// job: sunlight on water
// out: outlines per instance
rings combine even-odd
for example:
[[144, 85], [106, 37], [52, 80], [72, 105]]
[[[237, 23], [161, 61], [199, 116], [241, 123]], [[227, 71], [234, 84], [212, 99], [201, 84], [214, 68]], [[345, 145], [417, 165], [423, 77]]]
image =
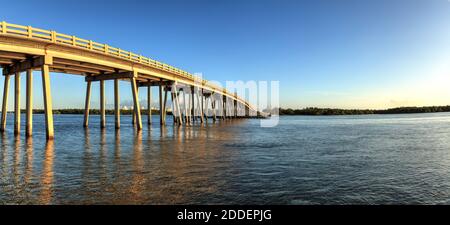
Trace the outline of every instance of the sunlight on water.
[[259, 120], [247, 120], [225, 121], [204, 126], [173, 127], [168, 120], [168, 127], [159, 128], [158, 117], [153, 118], [154, 124], [138, 132], [131, 126], [131, 117], [123, 116], [120, 132], [114, 129], [114, 117], [108, 116], [107, 130], [100, 130], [98, 117], [93, 116], [88, 130], [82, 127], [83, 115], [55, 115], [55, 141], [46, 142], [43, 115], [35, 115], [34, 138], [15, 138], [12, 132], [12, 124], [8, 124], [8, 132], [1, 135], [0, 168], [0, 204], [215, 204], [375, 204], [384, 203], [401, 204], [409, 203], [450, 204], [450, 113], [435, 113], [429, 114], [340, 116], [297, 116], [281, 117], [280, 125], [272, 128], [259, 128]]

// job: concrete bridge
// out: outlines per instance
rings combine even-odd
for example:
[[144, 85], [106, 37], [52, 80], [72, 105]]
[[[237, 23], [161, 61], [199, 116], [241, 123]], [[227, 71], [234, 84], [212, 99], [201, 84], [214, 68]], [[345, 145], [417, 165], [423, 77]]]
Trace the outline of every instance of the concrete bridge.
[[[115, 129], [120, 129], [120, 106], [119, 81], [130, 81], [133, 99], [133, 122], [138, 130], [142, 129], [141, 107], [138, 98], [139, 87], [147, 87], [147, 94], [148, 108], [151, 104], [151, 87], [155, 86], [159, 87], [160, 124], [165, 125], [166, 121], [168, 94], [170, 92], [174, 122], [179, 125], [192, 123], [196, 121], [203, 123], [208, 117], [207, 112], [212, 114], [212, 120], [220, 119], [246, 117], [258, 113], [249, 103], [242, 99], [235, 93], [230, 93], [224, 88], [211, 83], [182, 70], [137, 54], [104, 44], [52, 31], [26, 26], [1, 22], [0, 27], [0, 64], [3, 69], [4, 83], [1, 124], [0, 131], [5, 131], [6, 123], [9, 83], [11, 75], [15, 78], [14, 93], [14, 131], [15, 135], [20, 135], [20, 78], [22, 72], [26, 72], [26, 136], [32, 136], [32, 128], [33, 98], [32, 94], [33, 70], [41, 70], [42, 78], [47, 139], [53, 139], [54, 135], [50, 77], [50, 72], [55, 72], [85, 76], [86, 86], [84, 121], [84, 126], [88, 126], [90, 104], [91, 82], [100, 82], [100, 101], [101, 127], [105, 128], [105, 81], [114, 80]], [[151, 123], [151, 111], [149, 107], [148, 114], [148, 123]]]

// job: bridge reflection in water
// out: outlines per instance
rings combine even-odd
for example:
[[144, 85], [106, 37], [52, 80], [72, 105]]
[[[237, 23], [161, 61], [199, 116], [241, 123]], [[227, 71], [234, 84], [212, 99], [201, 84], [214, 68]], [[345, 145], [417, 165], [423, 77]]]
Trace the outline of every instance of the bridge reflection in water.
[[[135, 128], [130, 124], [117, 131], [109, 132], [96, 126], [77, 133], [67, 134], [63, 132], [53, 140], [45, 141], [44, 133], [37, 133], [31, 138], [16, 136], [12, 139], [13, 133], [3, 133], [1, 137], [0, 168], [0, 203], [27, 204], [31, 203], [42, 204], [102, 204], [112, 204], [127, 203], [131, 204], [166, 203], [186, 203], [221, 194], [224, 183], [221, 168], [228, 168], [236, 156], [234, 151], [223, 151], [220, 144], [232, 141], [236, 132], [230, 132], [227, 128], [238, 126], [247, 122], [244, 120], [236, 120], [217, 124], [209, 124], [205, 126], [167, 126], [162, 129], [158, 126], [147, 126], [140, 132], [130, 132]], [[57, 125], [61, 120], [73, 120], [70, 116], [56, 116]], [[76, 126], [75, 123], [66, 121], [63, 125]], [[130, 121], [132, 116], [125, 116], [124, 121]], [[215, 140], [215, 144], [211, 145], [211, 140]]]

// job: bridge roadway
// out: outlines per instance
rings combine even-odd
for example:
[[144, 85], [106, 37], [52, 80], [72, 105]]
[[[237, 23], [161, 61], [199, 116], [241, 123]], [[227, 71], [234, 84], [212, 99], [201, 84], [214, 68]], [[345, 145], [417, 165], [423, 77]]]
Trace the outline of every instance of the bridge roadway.
[[[120, 104], [119, 81], [123, 80], [130, 82], [133, 99], [133, 122], [138, 130], [142, 129], [141, 108], [138, 97], [139, 87], [147, 87], [147, 105], [151, 106], [151, 86], [159, 87], [160, 124], [165, 125], [166, 120], [168, 92], [171, 94], [172, 108], [175, 123], [180, 125], [197, 121], [201, 123], [208, 118], [210, 113], [213, 120], [231, 118], [247, 117], [258, 113], [248, 102], [242, 99], [235, 93], [230, 93], [224, 88], [211, 83], [187, 72], [171, 66], [137, 54], [107, 45], [69, 35], [27, 26], [7, 23], [3, 21], [0, 25], [0, 64], [3, 69], [4, 84], [0, 130], [5, 132], [10, 78], [13, 75], [15, 80], [14, 91], [14, 131], [15, 135], [20, 135], [20, 78], [22, 72], [26, 72], [26, 136], [32, 136], [33, 92], [33, 70], [41, 70], [42, 79], [47, 139], [54, 139], [54, 134], [50, 77], [50, 72], [55, 72], [85, 76], [86, 86], [84, 121], [84, 126], [88, 126], [89, 118], [91, 87], [91, 82], [100, 82], [100, 103], [101, 127], [105, 128], [105, 91], [104, 84], [106, 80], [114, 80], [114, 95], [115, 125], [116, 129], [120, 129]], [[151, 110], [147, 110], [149, 125], [151, 122]]]

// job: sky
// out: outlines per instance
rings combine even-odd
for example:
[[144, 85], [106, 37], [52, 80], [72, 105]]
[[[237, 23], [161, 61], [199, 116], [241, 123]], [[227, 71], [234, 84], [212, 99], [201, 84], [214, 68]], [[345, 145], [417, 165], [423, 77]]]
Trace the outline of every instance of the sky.
[[[404, 106], [450, 105], [450, 0], [311, 0], [307, 1], [265, 0], [192, 0], [140, 1], [136, 0], [118, 1], [84, 1], [43, 1], [22, 0], [3, 3], [0, 12], [0, 21], [36, 27], [76, 36], [134, 52], [169, 64], [193, 73], [202, 73], [204, 78], [221, 82], [230, 81], [280, 81], [280, 106], [284, 108], [324, 107], [343, 108], [370, 108], [377, 109]], [[51, 77], [53, 108], [83, 108], [86, 85], [82, 76], [52, 73]], [[35, 108], [42, 108], [42, 93], [40, 76], [34, 79]], [[121, 82], [121, 100], [128, 103], [131, 99], [131, 91], [128, 83]], [[107, 81], [106, 86], [108, 108], [113, 106], [113, 81]], [[92, 107], [98, 109], [99, 89], [98, 84], [93, 84]], [[9, 107], [13, 105], [13, 93], [11, 89]], [[20, 83], [25, 88], [25, 75]], [[141, 93], [142, 100], [146, 93]], [[15, 84], [12, 78], [11, 87]]]

